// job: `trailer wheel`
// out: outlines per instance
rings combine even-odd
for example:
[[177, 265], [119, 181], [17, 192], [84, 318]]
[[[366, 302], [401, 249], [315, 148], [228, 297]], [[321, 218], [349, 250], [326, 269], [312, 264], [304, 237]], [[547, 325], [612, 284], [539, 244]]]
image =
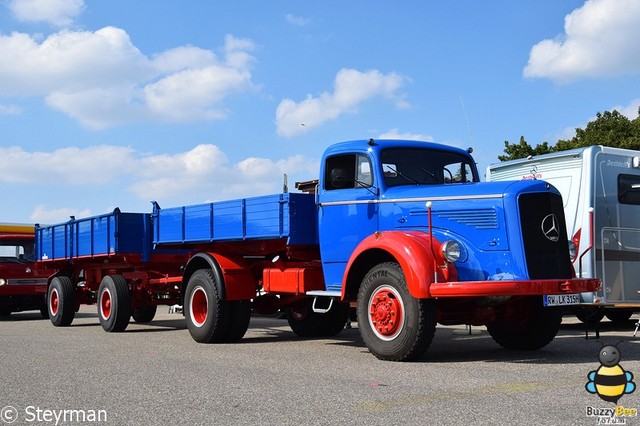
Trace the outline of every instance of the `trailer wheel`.
[[184, 307], [187, 326], [193, 339], [201, 343], [207, 343], [222, 342], [227, 334], [230, 314], [229, 304], [220, 298], [212, 271], [208, 269], [201, 269], [194, 272], [188, 282], [185, 294], [185, 300]]
[[58, 327], [69, 326], [72, 322], [74, 318], [76, 309], [75, 296], [75, 290], [70, 278], [65, 276], [57, 276], [52, 279], [47, 294], [47, 302], [49, 317], [53, 325]]
[[516, 301], [508, 302], [503, 311], [501, 316], [495, 323], [487, 325], [487, 330], [495, 342], [506, 349], [519, 350], [537, 350], [549, 344], [555, 337], [559, 330], [562, 319], [562, 310], [553, 308], [544, 308], [541, 297], [527, 297]]
[[131, 303], [128, 285], [125, 279], [120, 275], [111, 275], [103, 277], [98, 292], [98, 314], [100, 322], [104, 330], [108, 332], [122, 332], [127, 328], [131, 314]]
[[313, 299], [305, 299], [294, 304], [287, 306], [285, 311], [288, 323], [294, 333], [300, 337], [306, 338], [313, 337], [330, 337], [336, 335], [342, 331], [348, 318], [349, 312], [349, 304], [334, 302], [330, 310], [325, 313], [317, 313], [312, 310]]
[[431, 300], [413, 298], [409, 292], [402, 269], [397, 263], [389, 262], [377, 265], [368, 272], [362, 283], [358, 294], [357, 311], [358, 322], [361, 335], [370, 352], [380, 359], [395, 361], [407, 361], [417, 358], [427, 350], [434, 336], [436, 325], [436, 308]]
[[234, 301], [228, 302], [229, 310], [229, 322], [228, 327], [221, 341], [231, 343], [241, 340], [248, 328], [251, 315], [251, 301]]
[[154, 318], [157, 310], [157, 305], [152, 305], [150, 306], [144, 306], [134, 309], [132, 316], [136, 323], [147, 323], [151, 322]]

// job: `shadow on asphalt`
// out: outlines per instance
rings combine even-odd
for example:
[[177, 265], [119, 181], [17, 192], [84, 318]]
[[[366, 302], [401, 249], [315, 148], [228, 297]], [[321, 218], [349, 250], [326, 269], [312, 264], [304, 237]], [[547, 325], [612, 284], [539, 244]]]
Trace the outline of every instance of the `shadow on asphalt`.
[[[640, 360], [640, 332], [637, 338], [633, 336], [637, 319], [633, 318], [625, 322], [602, 321], [597, 326], [601, 338], [596, 339], [595, 327], [591, 325], [588, 331], [589, 340], [585, 338], [586, 332], [585, 324], [571, 320], [563, 322], [557, 337], [548, 346], [536, 351], [517, 351], [504, 349], [492, 340], [485, 327], [471, 327], [471, 333], [463, 327], [437, 326], [434, 339], [424, 356], [414, 362], [427, 363], [485, 362], [489, 363], [500, 362], [523, 364], [565, 364], [597, 362], [599, 349], [604, 345], [619, 345], [622, 355], [622, 362], [632, 360]], [[352, 323], [353, 327], [344, 330], [335, 336], [323, 339], [304, 339], [294, 334], [289, 327], [286, 320], [273, 316], [265, 316], [253, 315], [247, 334], [237, 345], [263, 344], [274, 342], [291, 342], [309, 340], [326, 340], [326, 345], [337, 345], [358, 348], [363, 352], [369, 352], [360, 336], [356, 322]], [[169, 318], [164, 315], [159, 319], [143, 325], [132, 322], [124, 333], [139, 334], [186, 330], [185, 317]], [[27, 321], [49, 321], [42, 318], [38, 311], [14, 312], [11, 316], [0, 317], [0, 322]], [[95, 318], [95, 322], [73, 322], [70, 327], [91, 327], [100, 328], [96, 313], [77, 312], [74, 319], [86, 319]]]

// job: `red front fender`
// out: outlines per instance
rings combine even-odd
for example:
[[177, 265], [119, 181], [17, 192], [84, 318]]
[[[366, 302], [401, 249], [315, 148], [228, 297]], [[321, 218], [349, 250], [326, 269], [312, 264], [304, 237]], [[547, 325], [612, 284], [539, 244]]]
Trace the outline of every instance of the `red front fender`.
[[[449, 264], [447, 268], [436, 267], [445, 263], [441, 254], [439, 241], [433, 238], [433, 244], [430, 244], [429, 235], [420, 231], [386, 231], [384, 232], [376, 233], [366, 238], [357, 246], [348, 262], [342, 288], [342, 297], [345, 299], [348, 280], [353, 267], [368, 253], [375, 250], [385, 252], [392, 256], [400, 265], [404, 273], [408, 288], [412, 296], [416, 298], [431, 298], [429, 288], [435, 277], [435, 271], [438, 270], [438, 281], [448, 281], [457, 278], [457, 273], [454, 266]], [[367, 270], [376, 265], [368, 265]]]

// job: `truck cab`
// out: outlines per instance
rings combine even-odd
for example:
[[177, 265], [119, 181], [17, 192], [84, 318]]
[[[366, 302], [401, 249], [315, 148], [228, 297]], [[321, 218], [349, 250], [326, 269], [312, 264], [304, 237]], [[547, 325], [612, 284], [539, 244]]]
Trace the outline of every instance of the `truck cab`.
[[29, 310], [39, 310], [44, 318], [48, 318], [45, 298], [47, 287], [47, 271], [40, 270], [35, 267], [34, 240], [34, 226], [19, 224], [0, 224], [0, 316], [7, 316], [14, 312]]
[[411, 204], [418, 204], [424, 218], [426, 212], [425, 201], [418, 201], [438, 189], [437, 185], [445, 184], [449, 185], [479, 182], [478, 174], [473, 160], [467, 151], [425, 142], [403, 141], [388, 141], [378, 142], [371, 140], [349, 142], [333, 145], [325, 153], [321, 175], [318, 199], [319, 213], [320, 245], [327, 291], [340, 293], [342, 289], [342, 280], [347, 263], [358, 245], [367, 237], [379, 231], [413, 227], [414, 217], [418, 212], [411, 209], [405, 212], [400, 200], [418, 198]]

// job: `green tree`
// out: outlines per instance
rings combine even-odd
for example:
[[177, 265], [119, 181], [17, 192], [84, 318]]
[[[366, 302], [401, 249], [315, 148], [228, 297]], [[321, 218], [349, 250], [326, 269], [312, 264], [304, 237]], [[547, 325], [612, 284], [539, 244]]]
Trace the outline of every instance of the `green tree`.
[[584, 129], [576, 127], [576, 135], [568, 140], [559, 139], [552, 147], [547, 142], [531, 147], [522, 136], [518, 144], [512, 144], [505, 140], [505, 155], [498, 156], [499, 161], [504, 161], [526, 157], [530, 155], [537, 155], [593, 145], [599, 145], [629, 149], [640, 150], [640, 107], [639, 116], [632, 120], [615, 110], [602, 113], [598, 112], [595, 119], [589, 122]]
[[528, 157], [530, 155], [539, 155], [551, 152], [552, 151], [547, 142], [537, 145], [534, 149], [525, 139], [522, 135], [518, 144], [512, 144], [508, 141], [504, 141], [505, 146], [504, 151], [506, 155], [497, 156], [500, 161], [506, 161], [515, 159]]

